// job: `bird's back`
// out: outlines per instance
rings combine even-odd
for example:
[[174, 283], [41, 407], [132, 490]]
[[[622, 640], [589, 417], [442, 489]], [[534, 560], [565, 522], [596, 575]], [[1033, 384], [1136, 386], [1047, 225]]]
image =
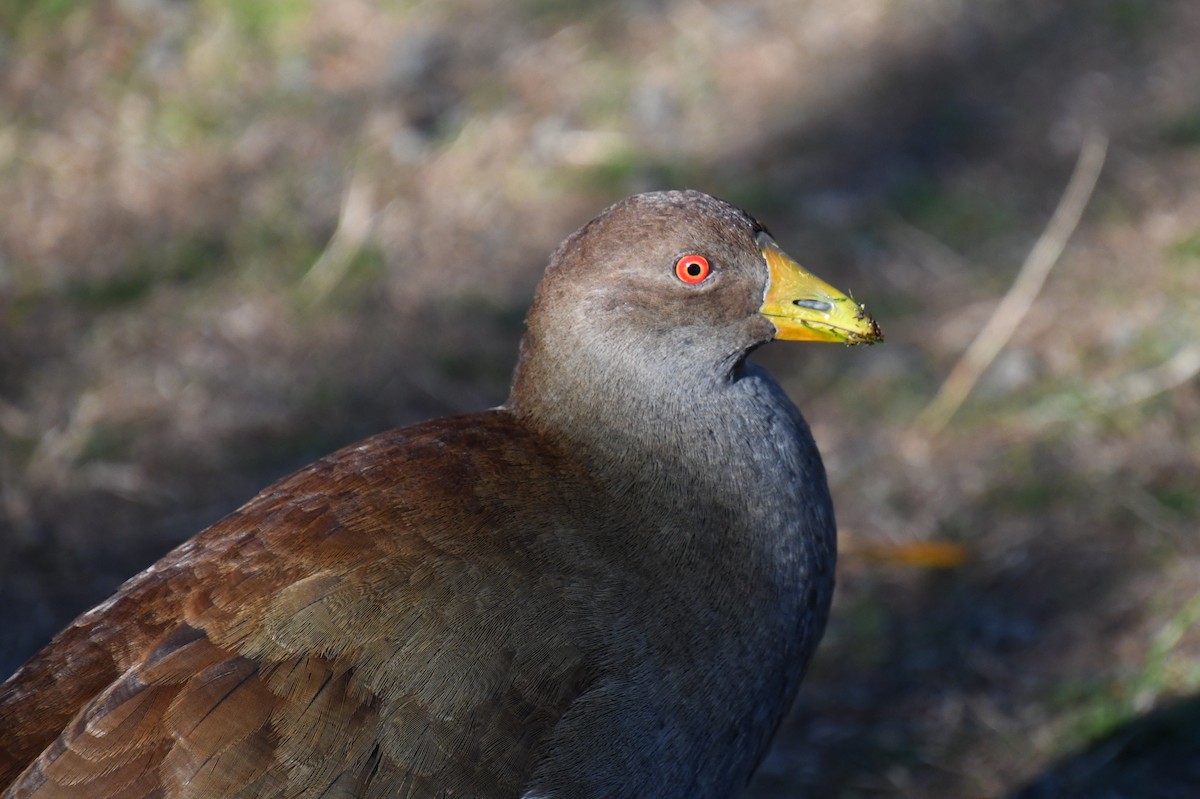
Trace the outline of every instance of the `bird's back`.
[[315, 795], [375, 796], [517, 795], [536, 744], [588, 678], [554, 582], [560, 569], [538, 539], [554, 535], [553, 497], [534, 497], [507, 484], [513, 475], [552, 488], [546, 455], [534, 440], [515, 442], [510, 418], [497, 411], [432, 422], [372, 439], [331, 456], [274, 486], [122, 587], [116, 597], [77, 620], [4, 684], [0, 697], [0, 786], [13, 782], [4, 797], [297, 796], [296, 784]]

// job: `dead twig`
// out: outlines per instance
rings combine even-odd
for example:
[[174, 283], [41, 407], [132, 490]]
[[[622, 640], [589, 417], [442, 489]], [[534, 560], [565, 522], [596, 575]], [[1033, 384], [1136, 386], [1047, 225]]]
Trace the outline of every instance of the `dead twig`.
[[374, 199], [374, 188], [361, 174], [354, 174], [344, 194], [336, 230], [326, 248], [308, 270], [300, 282], [300, 292], [310, 305], [320, 303], [343, 280], [354, 260], [371, 234], [376, 216], [373, 211]]
[[1109, 411], [1137, 404], [1169, 391], [1192, 380], [1200, 371], [1200, 345], [1191, 345], [1184, 347], [1163, 363], [1126, 376], [1111, 386], [1098, 392], [1097, 400], [1101, 411]]
[[1050, 271], [1061, 255], [1091, 197], [1104, 163], [1107, 149], [1107, 136], [1093, 131], [1085, 139], [1075, 168], [1062, 197], [1049, 223], [1026, 258], [1014, 282], [983, 328], [964, 352], [931, 401], [917, 417], [912, 426], [913, 430], [930, 438], [936, 436], [955, 414], [996, 357], [1008, 343], [1040, 292]]

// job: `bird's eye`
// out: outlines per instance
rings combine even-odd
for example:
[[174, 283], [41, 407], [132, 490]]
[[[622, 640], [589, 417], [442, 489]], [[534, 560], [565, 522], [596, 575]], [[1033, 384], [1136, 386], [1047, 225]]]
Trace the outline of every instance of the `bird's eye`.
[[708, 260], [701, 255], [691, 254], [683, 257], [678, 260], [675, 267], [676, 276], [683, 282], [692, 285], [699, 284], [709, 277], [712, 270]]

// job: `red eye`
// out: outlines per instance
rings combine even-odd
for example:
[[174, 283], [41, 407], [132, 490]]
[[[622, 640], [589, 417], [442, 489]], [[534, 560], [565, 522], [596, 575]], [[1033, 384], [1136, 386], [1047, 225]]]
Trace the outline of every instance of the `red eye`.
[[711, 273], [711, 267], [707, 259], [697, 254], [691, 254], [680, 258], [675, 267], [675, 273], [682, 282], [693, 285], [703, 282]]

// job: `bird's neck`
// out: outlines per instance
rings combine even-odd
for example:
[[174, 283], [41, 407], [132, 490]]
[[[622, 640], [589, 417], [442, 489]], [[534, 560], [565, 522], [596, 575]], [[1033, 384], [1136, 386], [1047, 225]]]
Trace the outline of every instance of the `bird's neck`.
[[744, 546], [751, 561], [756, 550], [774, 566], [791, 559], [794, 531], [810, 524], [798, 518], [800, 504], [807, 499], [824, 513], [829, 504], [825, 479], [812, 437], [795, 407], [764, 370], [733, 359], [721, 368], [666, 367], [667, 360], [591, 357], [586, 354], [546, 352], [536, 339], [526, 339], [508, 407], [542, 438], [554, 442], [567, 458], [581, 465], [621, 506], [635, 512], [641, 504], [646, 518], [670, 518], [680, 536], [662, 542], [663, 546], [709, 547]]
[[523, 340], [520, 360], [507, 406], [540, 434], [600, 461], [619, 460], [621, 470], [627, 473], [632, 459], [688, 459], [688, 454], [699, 454], [711, 437], [697, 434], [713, 424], [712, 414], [729, 412], [721, 407], [730, 401], [729, 386], [734, 379], [735, 357], [723, 363], [686, 362], [667, 353], [624, 351], [618, 343], [606, 347], [570, 346], [565, 336], [545, 343], [531, 333]]

